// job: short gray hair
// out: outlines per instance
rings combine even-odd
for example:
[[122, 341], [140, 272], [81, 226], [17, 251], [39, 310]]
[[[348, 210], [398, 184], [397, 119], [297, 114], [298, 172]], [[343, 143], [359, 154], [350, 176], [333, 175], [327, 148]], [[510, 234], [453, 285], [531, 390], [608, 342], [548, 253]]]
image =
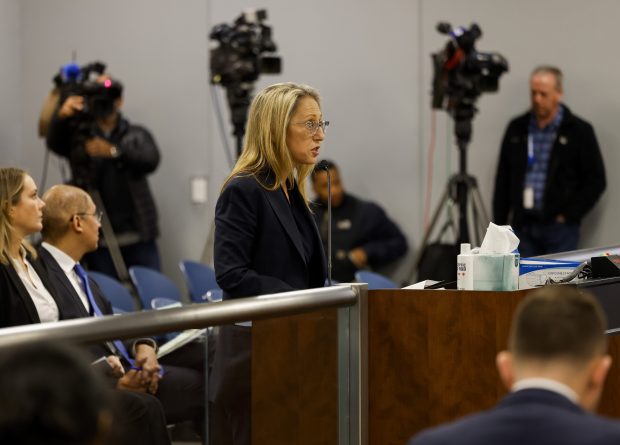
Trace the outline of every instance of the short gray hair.
[[558, 67], [550, 65], [540, 65], [533, 70], [531, 76], [532, 78], [536, 75], [543, 74], [550, 74], [554, 76], [556, 81], [556, 85], [555, 87], [557, 91], [563, 91], [563, 73]]

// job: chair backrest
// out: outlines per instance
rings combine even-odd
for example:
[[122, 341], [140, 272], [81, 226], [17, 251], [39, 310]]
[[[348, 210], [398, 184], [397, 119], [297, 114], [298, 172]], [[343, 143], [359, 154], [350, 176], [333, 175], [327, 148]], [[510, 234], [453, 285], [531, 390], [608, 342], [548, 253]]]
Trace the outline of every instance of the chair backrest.
[[91, 271], [87, 271], [88, 275], [99, 287], [104, 295], [111, 303], [116, 313], [118, 309], [124, 312], [132, 312], [136, 310], [133, 297], [126, 287], [114, 278], [99, 272]]
[[388, 278], [380, 274], [373, 272], [365, 270], [360, 270], [355, 273], [355, 278], [357, 282], [364, 283], [368, 283], [368, 290], [377, 289], [395, 289], [400, 287], [398, 285]]
[[152, 305], [151, 301], [155, 298], [160, 297], [164, 297], [171, 300], [182, 302], [181, 293], [172, 280], [171, 280], [159, 271], [141, 266], [133, 266], [129, 268], [129, 274], [142, 303], [144, 309], [152, 309]]
[[205, 264], [188, 260], [179, 262], [179, 266], [183, 275], [192, 301], [198, 303], [205, 302], [204, 295], [210, 290], [219, 289], [215, 276], [215, 272], [213, 268]]
[[202, 297], [203, 301], [214, 302], [218, 301], [222, 301], [223, 297], [223, 290], [218, 288], [216, 289], [211, 289], [206, 292]]

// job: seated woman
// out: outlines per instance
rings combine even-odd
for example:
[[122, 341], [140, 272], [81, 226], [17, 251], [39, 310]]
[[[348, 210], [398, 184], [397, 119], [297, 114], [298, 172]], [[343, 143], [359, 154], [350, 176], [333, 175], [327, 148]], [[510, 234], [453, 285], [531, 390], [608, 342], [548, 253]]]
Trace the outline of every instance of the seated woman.
[[[21, 169], [0, 167], [0, 328], [28, 324], [59, 321], [63, 316], [61, 303], [52, 284], [48, 280], [45, 270], [36, 259], [36, 253], [25, 238], [42, 230], [42, 211], [45, 205], [38, 195], [38, 191], [34, 179]], [[112, 395], [117, 411], [115, 415], [114, 443], [129, 444], [145, 443], [160, 445], [169, 445], [170, 441], [166, 429], [166, 421], [162, 405], [154, 396], [140, 392], [114, 391]], [[139, 386], [143, 379], [139, 372], [132, 370], [125, 373], [115, 356], [109, 356], [108, 360], [111, 377], [121, 377], [116, 381], [119, 388]]]
[[34, 179], [21, 169], [11, 168], [0, 168], [0, 204], [1, 208], [0, 217], [0, 327], [4, 327], [34, 323], [58, 321], [60, 316], [58, 305], [42, 268], [34, 261], [36, 253], [25, 238], [42, 230], [42, 210], [45, 204], [39, 197]]

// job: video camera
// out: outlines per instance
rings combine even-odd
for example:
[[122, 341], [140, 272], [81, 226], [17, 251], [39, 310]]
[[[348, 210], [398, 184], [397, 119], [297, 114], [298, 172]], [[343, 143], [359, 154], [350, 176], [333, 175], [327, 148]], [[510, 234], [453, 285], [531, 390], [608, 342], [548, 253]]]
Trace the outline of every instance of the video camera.
[[257, 80], [260, 74], [277, 74], [281, 72], [281, 58], [267, 53], [274, 53], [277, 49], [271, 37], [271, 28], [263, 23], [267, 17], [266, 9], [251, 11], [247, 11], [243, 13], [235, 20], [233, 25], [223, 24], [215, 25], [210, 34], [210, 39], [219, 42], [219, 45], [211, 49], [210, 54], [211, 78], [212, 83], [226, 86], [247, 82], [253, 82]]
[[461, 27], [454, 29], [449, 23], [441, 22], [437, 26], [437, 31], [442, 34], [446, 34], [451, 37], [444, 49], [432, 54], [434, 69], [433, 84], [432, 107], [436, 109], [445, 109], [452, 112], [464, 106], [472, 108], [471, 116], [473, 116], [473, 104], [482, 92], [496, 92], [499, 88], [499, 77], [508, 70], [508, 62], [501, 54], [492, 52], [480, 52], [475, 49], [475, 42], [482, 34], [480, 27], [475, 23], [468, 29]]
[[80, 96], [84, 97], [84, 108], [82, 113], [95, 119], [107, 117], [114, 110], [114, 101], [121, 97], [123, 88], [122, 84], [118, 81], [109, 77], [102, 82], [97, 81], [97, 78], [105, 72], [106, 65], [101, 62], [94, 62], [81, 67], [74, 63], [72, 63], [62, 66], [59, 72], [53, 79], [55, 86], [59, 89], [60, 95], [60, 103], [62, 103], [70, 96]]

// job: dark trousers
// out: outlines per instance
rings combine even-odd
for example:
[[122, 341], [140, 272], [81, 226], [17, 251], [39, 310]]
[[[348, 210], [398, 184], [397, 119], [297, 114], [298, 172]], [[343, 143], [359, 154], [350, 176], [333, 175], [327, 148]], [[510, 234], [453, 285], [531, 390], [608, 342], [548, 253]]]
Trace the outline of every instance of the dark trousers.
[[163, 408], [159, 400], [150, 394], [118, 390], [112, 390], [111, 394], [113, 411], [113, 422], [110, 436], [106, 443], [112, 445], [171, 445], [166, 425], [166, 420]]
[[217, 445], [223, 444], [246, 445], [251, 445], [251, 328], [232, 325], [219, 327], [216, 343], [213, 367], [210, 379], [209, 397], [213, 408], [212, 416], [218, 420], [213, 429], [213, 436]]
[[560, 252], [576, 250], [578, 245], [579, 237], [579, 225], [571, 223], [562, 223], [554, 222], [550, 223], [530, 222], [523, 225], [523, 227], [515, 231], [520, 241], [518, 249], [520, 253], [521, 258], [525, 258]]
[[206, 398], [205, 372], [206, 367], [204, 343], [192, 342], [161, 358], [160, 362], [165, 370], [165, 374], [159, 385], [156, 396], [162, 403], [168, 423], [176, 423], [184, 421], [192, 421], [198, 434], [204, 439], [206, 420], [205, 414]]
[[[159, 271], [161, 270], [161, 265], [160, 254], [154, 239], [149, 241], [141, 242], [121, 247], [121, 253], [124, 261], [127, 268], [136, 265], [147, 267]], [[101, 247], [95, 251], [84, 256], [84, 259], [90, 270], [97, 271], [118, 279], [111, 256], [108, 248]]]

